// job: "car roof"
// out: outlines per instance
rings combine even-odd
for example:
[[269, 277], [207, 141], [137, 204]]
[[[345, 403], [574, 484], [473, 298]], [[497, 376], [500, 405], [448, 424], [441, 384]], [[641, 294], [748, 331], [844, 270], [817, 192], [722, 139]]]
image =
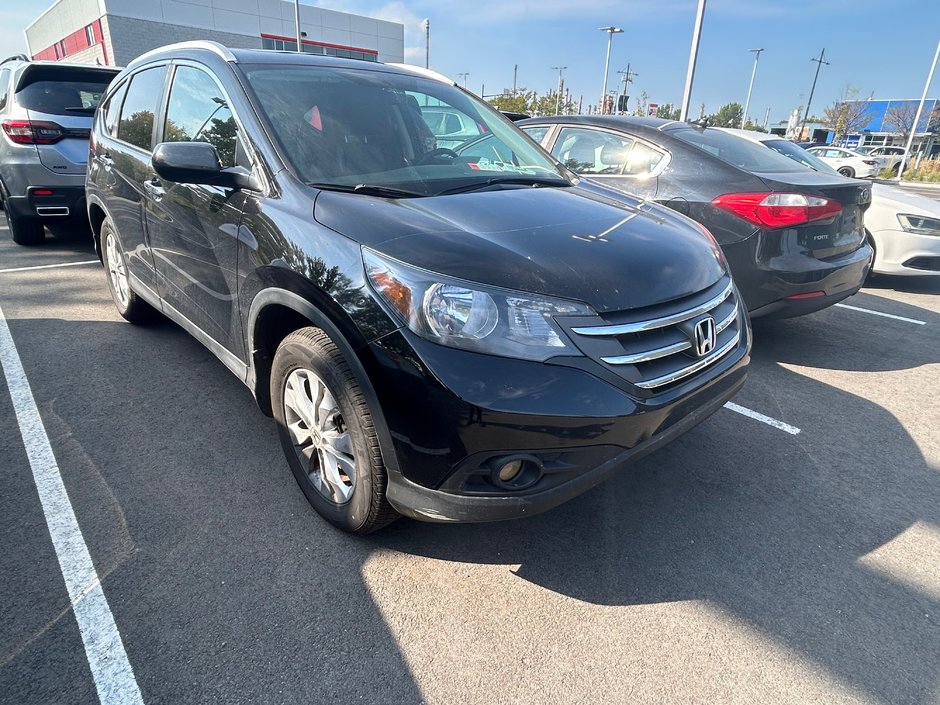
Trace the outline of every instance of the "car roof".
[[668, 126], [679, 126], [687, 124], [677, 121], [658, 118], [630, 116], [596, 115], [575, 115], [571, 116], [554, 116], [536, 117], [522, 121], [518, 124], [540, 124], [559, 123], [580, 124], [607, 127], [614, 129], [630, 127], [651, 130], [661, 130]]
[[222, 61], [234, 64], [240, 63], [353, 68], [357, 70], [376, 71], [406, 75], [418, 75], [452, 85], [456, 85], [454, 81], [443, 75], [421, 67], [402, 64], [384, 63], [309, 54], [305, 52], [230, 48], [216, 42], [201, 40], [176, 43], [157, 48], [138, 56], [127, 65], [129, 69], [154, 61], [186, 58], [213, 62]]
[[773, 134], [738, 128], [715, 127], [715, 129], [747, 139], [753, 142], [763, 142], [784, 139], [782, 136]]

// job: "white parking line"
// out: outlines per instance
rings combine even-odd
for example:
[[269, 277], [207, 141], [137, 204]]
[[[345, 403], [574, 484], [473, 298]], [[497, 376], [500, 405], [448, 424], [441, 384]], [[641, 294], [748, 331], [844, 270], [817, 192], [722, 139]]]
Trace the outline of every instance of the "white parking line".
[[783, 431], [789, 434], [794, 435], [801, 433], [801, 429], [747, 408], [733, 403], [734, 402], [728, 402], [723, 406], [730, 410], [761, 422]]
[[100, 702], [104, 705], [142, 705], [143, 701], [138, 685], [70, 501], [27, 378], [4, 315], [0, 308], [0, 360], [47, 524], [76, 619]]
[[859, 307], [841, 303], [837, 303], [835, 306], [852, 310], [901, 321], [919, 325], [926, 325], [926, 322], [918, 320], [894, 315]]
[[100, 264], [100, 260], [92, 260], [88, 261], [74, 262], [65, 263], [24, 267], [4, 269], [0, 269], [0, 274], [5, 273], [19, 272], [64, 267], [76, 266], [94, 264]]

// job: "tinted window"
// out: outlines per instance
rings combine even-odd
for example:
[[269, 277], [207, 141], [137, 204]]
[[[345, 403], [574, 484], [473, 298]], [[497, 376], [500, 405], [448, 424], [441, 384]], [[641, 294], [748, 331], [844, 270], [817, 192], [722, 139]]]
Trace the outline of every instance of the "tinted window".
[[821, 172], [833, 174], [837, 172], [830, 166], [818, 158], [815, 153], [805, 150], [797, 145], [787, 140], [780, 139], [778, 140], [770, 140], [762, 142], [761, 144], [803, 165]]
[[121, 111], [117, 135], [119, 139], [146, 150], [151, 150], [155, 110], [162, 91], [166, 70], [165, 66], [144, 70], [132, 77]]
[[541, 126], [539, 127], [525, 127], [521, 128], [530, 138], [539, 143], [540, 144], [549, 130], [549, 126]]
[[117, 126], [123, 100], [127, 90], [127, 82], [125, 81], [111, 96], [104, 107], [104, 121], [106, 133], [111, 136], [115, 136]]
[[638, 141], [631, 150], [623, 173], [629, 175], [642, 176], [651, 174], [657, 167], [665, 156], [664, 153]]
[[634, 143], [633, 139], [586, 128], [566, 128], [562, 129], [552, 150], [552, 154], [565, 165], [577, 173], [590, 175], [621, 174], [630, 154], [630, 150]]
[[[568, 185], [552, 161], [488, 105], [452, 85], [416, 75], [344, 68], [257, 64], [239, 65], [256, 97], [256, 103], [269, 122], [283, 153], [305, 181], [340, 186], [387, 186], [427, 195], [488, 184], [503, 174], [510, 178], [533, 177]], [[455, 114], [468, 135], [439, 140], [423, 118], [422, 107], [447, 108], [438, 112]]]
[[172, 142], [185, 141], [208, 142], [216, 148], [221, 164], [225, 167], [235, 166], [236, 138], [236, 123], [226, 99], [211, 76], [203, 70], [187, 66], [179, 66], [176, 70], [168, 105], [163, 141]]
[[21, 107], [38, 112], [57, 115], [89, 115], [93, 114], [103, 94], [113, 78], [113, 74], [91, 71], [83, 71], [79, 73], [70, 73], [67, 78], [59, 79], [35, 80], [21, 86], [17, 94], [17, 101]]
[[788, 172], [799, 171], [801, 167], [788, 158], [745, 139], [714, 129], [701, 130], [688, 127], [682, 127], [670, 130], [666, 133], [745, 171], [762, 173], [771, 172]]

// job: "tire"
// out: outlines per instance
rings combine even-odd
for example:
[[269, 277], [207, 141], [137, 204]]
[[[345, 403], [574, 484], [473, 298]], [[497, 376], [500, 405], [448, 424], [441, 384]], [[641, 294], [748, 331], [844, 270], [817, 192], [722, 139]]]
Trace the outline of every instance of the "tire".
[[106, 218], [100, 227], [101, 254], [112, 299], [120, 315], [130, 323], [140, 325], [153, 321], [156, 311], [130, 288], [125, 254], [116, 231], [110, 219]]
[[23, 246], [34, 246], [42, 243], [45, 239], [45, 233], [44, 226], [41, 220], [37, 218], [29, 218], [13, 214], [7, 207], [3, 207], [7, 226], [10, 230], [13, 241], [17, 244]]
[[[350, 366], [334, 342], [320, 329], [309, 327], [294, 331], [282, 341], [275, 354], [271, 374], [271, 395], [273, 411], [282, 445], [294, 476], [309, 502], [322, 517], [341, 530], [356, 534], [368, 534], [383, 527], [399, 516], [385, 498], [388, 478], [383, 461], [371, 411]], [[319, 430], [309, 433], [311, 426]]]
[[846, 177], [851, 178], [855, 177], [855, 171], [850, 167], [842, 167], [838, 169], [838, 173]]

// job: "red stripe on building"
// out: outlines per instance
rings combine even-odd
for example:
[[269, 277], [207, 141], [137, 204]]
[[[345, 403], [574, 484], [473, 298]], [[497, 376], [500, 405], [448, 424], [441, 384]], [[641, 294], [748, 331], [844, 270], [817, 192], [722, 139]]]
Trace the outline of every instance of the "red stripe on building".
[[[106, 47], [104, 41], [102, 26], [100, 18], [90, 24], [75, 31], [46, 48], [34, 54], [32, 58], [38, 60], [49, 60], [53, 61], [65, 59], [92, 46], [101, 45], [105, 64], [109, 63]], [[91, 26], [93, 42], [89, 43], [86, 29]]]

